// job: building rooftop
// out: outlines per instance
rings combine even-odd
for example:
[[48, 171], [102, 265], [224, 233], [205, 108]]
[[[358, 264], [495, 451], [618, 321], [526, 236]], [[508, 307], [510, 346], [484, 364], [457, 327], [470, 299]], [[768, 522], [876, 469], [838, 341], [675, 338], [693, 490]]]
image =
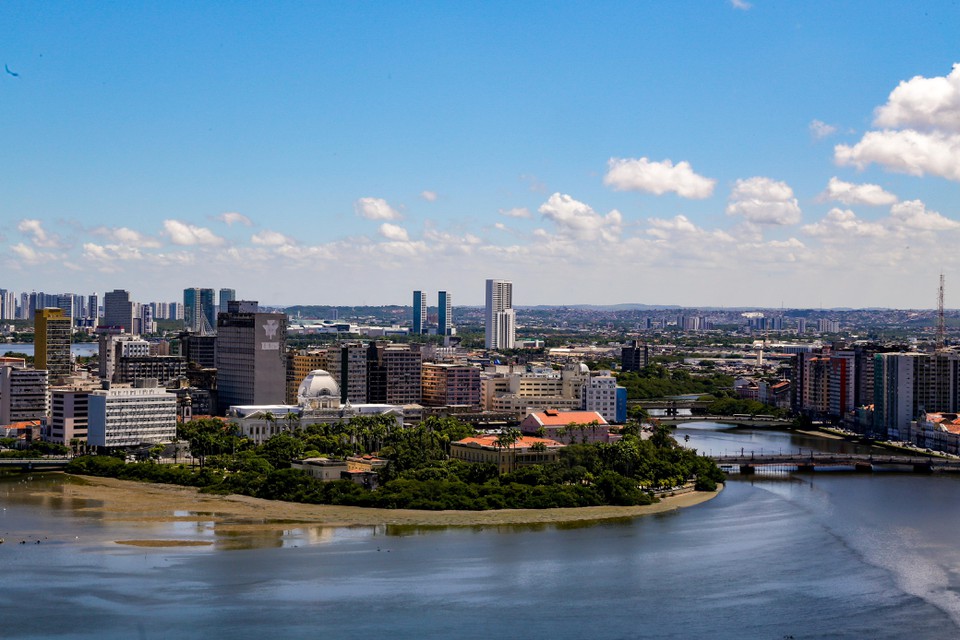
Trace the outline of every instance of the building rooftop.
[[[565, 446], [564, 444], [550, 439], [531, 436], [523, 436], [517, 438], [516, 442], [509, 447], [512, 449], [526, 449], [537, 443], [542, 443], [549, 448], [559, 448]], [[485, 434], [487, 435], [469, 437], [455, 442], [454, 444], [469, 446], [476, 446], [482, 448], [490, 448], [494, 449], [499, 448], [496, 443], [499, 436], [495, 434]]]
[[561, 427], [572, 423], [577, 424], [589, 424], [595, 421], [600, 425], [606, 425], [608, 424], [601, 414], [593, 411], [560, 411], [548, 409], [542, 412], [532, 412], [528, 416], [533, 416], [542, 426], [554, 426]]

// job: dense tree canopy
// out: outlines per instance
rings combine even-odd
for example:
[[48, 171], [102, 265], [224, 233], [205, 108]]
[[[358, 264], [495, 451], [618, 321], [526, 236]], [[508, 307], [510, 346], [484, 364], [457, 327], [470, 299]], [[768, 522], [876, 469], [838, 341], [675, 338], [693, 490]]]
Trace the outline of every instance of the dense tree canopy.
[[[714, 488], [723, 475], [713, 462], [681, 447], [661, 427], [648, 441], [631, 432], [612, 444], [574, 444], [561, 449], [559, 462], [525, 467], [499, 475], [496, 465], [468, 463], [448, 458], [450, 443], [473, 434], [473, 428], [453, 418], [430, 418], [413, 427], [398, 427], [391, 417], [362, 417], [338, 425], [311, 425], [277, 434], [260, 446], [236, 435], [236, 427], [219, 420], [199, 420], [182, 425], [177, 434], [189, 442], [197, 459], [204, 461], [197, 469], [186, 465], [163, 465], [152, 462], [126, 464], [120, 459], [103, 456], [76, 458], [68, 468], [69, 472], [202, 487], [204, 491], [310, 503], [424, 509], [469, 509], [534, 508], [648, 504], [654, 500], [650, 491], [680, 485], [696, 477], [699, 488]], [[371, 491], [348, 480], [322, 482], [288, 466], [291, 460], [308, 455], [340, 456], [375, 452], [389, 462], [380, 473], [381, 487]], [[517, 435], [506, 429], [501, 435], [505, 445]]]

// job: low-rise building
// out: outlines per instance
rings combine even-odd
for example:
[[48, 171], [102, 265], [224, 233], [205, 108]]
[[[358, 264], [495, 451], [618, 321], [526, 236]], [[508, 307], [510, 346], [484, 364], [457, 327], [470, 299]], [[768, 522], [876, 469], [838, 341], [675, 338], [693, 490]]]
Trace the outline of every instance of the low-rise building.
[[341, 479], [342, 473], [348, 470], [347, 463], [345, 460], [332, 459], [324, 457], [315, 457], [292, 461], [291, 468], [303, 471], [310, 475], [314, 478], [325, 482], [339, 480]]
[[904, 438], [920, 447], [956, 455], [960, 454], [960, 415], [953, 413], [925, 413], [910, 423], [909, 430], [905, 433], [901, 434]]
[[565, 445], [553, 439], [531, 436], [521, 436], [511, 443], [503, 442], [497, 434], [479, 435], [450, 443], [450, 458], [472, 463], [488, 463], [495, 464], [501, 473], [509, 472], [523, 466], [556, 462], [559, 458], [559, 451]]
[[565, 411], [545, 410], [547, 411], [530, 413], [520, 424], [521, 433], [539, 435], [565, 444], [581, 443], [610, 442], [615, 439], [609, 432], [609, 425], [602, 415], [593, 411]]

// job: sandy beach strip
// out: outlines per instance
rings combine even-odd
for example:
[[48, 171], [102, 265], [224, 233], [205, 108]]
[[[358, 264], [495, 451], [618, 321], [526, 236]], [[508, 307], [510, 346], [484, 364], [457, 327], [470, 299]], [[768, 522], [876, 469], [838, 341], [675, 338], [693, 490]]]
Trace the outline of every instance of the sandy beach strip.
[[326, 505], [313, 505], [261, 499], [237, 495], [220, 496], [200, 493], [196, 488], [84, 476], [55, 490], [47, 490], [59, 497], [90, 501], [81, 509], [94, 512], [108, 520], [145, 522], [210, 521], [219, 523], [218, 530], [228, 527], [240, 530], [289, 528], [293, 525], [350, 526], [402, 525], [419, 526], [466, 526], [582, 523], [662, 513], [702, 503], [716, 496], [719, 492], [692, 492], [665, 498], [653, 505], [628, 507], [608, 506], [576, 508], [534, 509], [511, 509], [484, 511], [456, 511], [398, 510]]

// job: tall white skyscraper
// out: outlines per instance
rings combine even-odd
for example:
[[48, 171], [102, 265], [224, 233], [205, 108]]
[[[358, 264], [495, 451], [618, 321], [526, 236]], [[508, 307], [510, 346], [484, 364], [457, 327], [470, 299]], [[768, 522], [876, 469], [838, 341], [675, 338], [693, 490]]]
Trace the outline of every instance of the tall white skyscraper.
[[515, 349], [515, 313], [512, 307], [512, 282], [504, 280], [487, 279], [486, 284], [485, 323], [485, 345], [487, 349]]

